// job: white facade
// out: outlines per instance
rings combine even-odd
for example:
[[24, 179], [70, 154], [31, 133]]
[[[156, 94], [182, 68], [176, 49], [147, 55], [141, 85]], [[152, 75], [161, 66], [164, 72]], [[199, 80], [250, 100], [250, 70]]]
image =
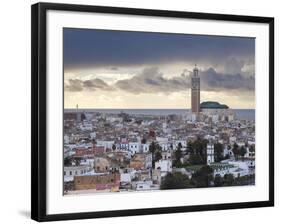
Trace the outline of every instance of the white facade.
[[64, 142], [65, 144], [69, 144], [70, 140], [69, 136], [67, 135], [65, 135], [64, 138]]
[[165, 151], [161, 153], [162, 155], [162, 159], [164, 160], [168, 159], [172, 159], [172, 152], [170, 149], [169, 151]]
[[141, 144], [141, 149], [143, 152], [144, 153], [150, 152], [149, 151], [149, 144], [145, 143], [147, 144]]
[[213, 120], [211, 121], [215, 123], [219, 121], [219, 116], [220, 115], [216, 114], [211, 116], [212, 119]]
[[94, 168], [94, 159], [83, 159], [80, 161], [80, 165], [82, 166], [86, 166], [90, 168]]
[[90, 137], [92, 140], [96, 138], [96, 132], [91, 132], [90, 135]]
[[120, 182], [125, 182], [130, 183], [131, 181], [131, 174], [129, 173], [121, 173], [120, 176]]
[[136, 189], [137, 191], [150, 190], [155, 190], [159, 189], [159, 186], [155, 185], [153, 185], [152, 181], [140, 181], [136, 183]]
[[83, 131], [92, 131], [93, 127], [92, 123], [91, 123], [87, 121], [84, 121], [80, 124], [79, 128]]
[[166, 159], [168, 160], [160, 160], [156, 162], [155, 163], [155, 169], [161, 170], [161, 172], [172, 172], [172, 160]]
[[98, 146], [102, 146], [106, 149], [112, 149], [112, 147], [115, 142], [113, 141], [99, 140], [97, 140], [97, 144]]
[[186, 148], [187, 144], [187, 141], [185, 140], [175, 140], [173, 143], [173, 149], [177, 149], [178, 145], [181, 144], [182, 146], [182, 148]]
[[64, 166], [64, 182], [74, 181], [73, 180], [75, 175], [76, 176], [82, 175], [89, 171], [89, 167], [87, 166]]
[[207, 165], [211, 165], [209, 164], [214, 163], [214, 144], [208, 143], [207, 146]]
[[170, 149], [170, 144], [168, 143], [161, 143], [163, 144], [159, 144], [162, 150], [162, 151], [166, 151]]
[[129, 151], [129, 143], [125, 142], [122, 142], [120, 143], [118, 148], [122, 151]]
[[141, 149], [141, 146], [139, 142], [129, 142], [129, 150], [134, 156], [135, 153], [139, 153]]

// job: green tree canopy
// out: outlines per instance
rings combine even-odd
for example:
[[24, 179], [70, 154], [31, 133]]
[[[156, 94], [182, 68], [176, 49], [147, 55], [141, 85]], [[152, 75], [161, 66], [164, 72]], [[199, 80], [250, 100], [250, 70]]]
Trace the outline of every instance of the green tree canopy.
[[174, 153], [174, 159], [175, 157], [174, 162], [174, 166], [176, 167], [180, 167], [182, 163], [181, 162], [182, 154], [181, 147], [178, 146], [175, 152]]
[[195, 187], [192, 183], [190, 179], [185, 175], [181, 173], [177, 172], [175, 173], [168, 173], [164, 178], [161, 183], [160, 189], [181, 189]]
[[234, 150], [232, 150], [236, 160], [238, 159], [239, 151], [239, 147], [236, 142], [235, 144], [234, 142], [233, 149]]
[[192, 179], [194, 179], [196, 183], [196, 187], [209, 187], [211, 185], [211, 181], [213, 181], [213, 169], [209, 166], [208, 165], [201, 167], [192, 177]]
[[243, 160], [244, 160], [244, 157], [247, 151], [245, 147], [243, 146], [242, 146], [239, 151], [239, 153]]
[[223, 177], [222, 179], [221, 175], [217, 174], [214, 179], [214, 184], [216, 187], [220, 187], [223, 186]]
[[233, 174], [225, 174], [223, 180], [223, 185], [226, 186], [233, 186], [234, 182], [234, 178]]
[[155, 168], [155, 162], [159, 160], [159, 158], [160, 160], [162, 156], [161, 153], [162, 149], [161, 148], [157, 142], [152, 141], [152, 142], [149, 146], [149, 150], [152, 154], [152, 167]]
[[223, 160], [223, 145], [220, 143], [215, 143], [214, 146], [215, 162], [221, 162], [219, 161]]

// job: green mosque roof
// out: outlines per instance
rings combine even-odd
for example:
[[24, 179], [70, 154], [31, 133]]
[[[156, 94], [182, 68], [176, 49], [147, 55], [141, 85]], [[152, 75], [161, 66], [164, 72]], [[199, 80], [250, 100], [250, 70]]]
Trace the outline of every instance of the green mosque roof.
[[200, 108], [203, 109], [228, 109], [229, 107], [227, 105], [218, 103], [219, 102], [211, 101], [204, 101], [206, 102], [202, 102], [200, 105]]

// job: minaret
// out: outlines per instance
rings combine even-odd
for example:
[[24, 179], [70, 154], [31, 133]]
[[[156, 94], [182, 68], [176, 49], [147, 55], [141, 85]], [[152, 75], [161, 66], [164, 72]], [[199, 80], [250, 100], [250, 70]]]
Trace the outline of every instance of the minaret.
[[81, 113], [79, 112], [79, 108], [77, 103], [76, 108], [76, 122], [78, 125], [81, 121]]
[[193, 71], [193, 75], [191, 77], [191, 109], [192, 113], [196, 113], [196, 114], [200, 112], [200, 78], [198, 73], [198, 69], [195, 64], [195, 67]]

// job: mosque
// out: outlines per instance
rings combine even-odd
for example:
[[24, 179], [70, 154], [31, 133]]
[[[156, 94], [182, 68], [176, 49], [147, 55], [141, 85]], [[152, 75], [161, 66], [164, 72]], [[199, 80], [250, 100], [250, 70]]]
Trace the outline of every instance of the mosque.
[[195, 66], [194, 70], [193, 68], [193, 73], [191, 77], [191, 104], [192, 120], [201, 120], [202, 118], [203, 117], [211, 119], [213, 122], [224, 121], [232, 121], [234, 118], [234, 113], [227, 105], [214, 101], [207, 101], [200, 103], [200, 80], [199, 71], [196, 65]]

